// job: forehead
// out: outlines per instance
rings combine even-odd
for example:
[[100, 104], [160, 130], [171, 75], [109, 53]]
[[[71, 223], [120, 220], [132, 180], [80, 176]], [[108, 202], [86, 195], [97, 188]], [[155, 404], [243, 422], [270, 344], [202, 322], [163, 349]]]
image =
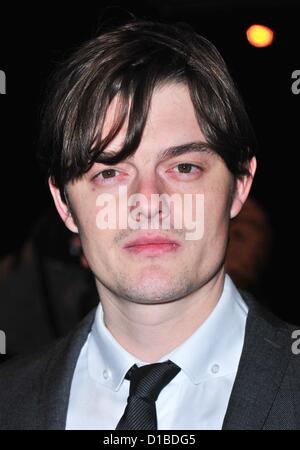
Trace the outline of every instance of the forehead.
[[[183, 144], [187, 142], [198, 141], [206, 142], [205, 138], [200, 128], [192, 101], [190, 96], [188, 87], [182, 83], [173, 83], [171, 84], [166, 84], [155, 89], [152, 96], [146, 123], [141, 142], [139, 147], [147, 149], [151, 149], [151, 154], [162, 151], [163, 149], [171, 146]], [[108, 108], [102, 131], [102, 137], [106, 137], [114, 123], [120, 105], [119, 100], [116, 96]], [[127, 132], [128, 122], [128, 117], [122, 127], [119, 133], [110, 143], [107, 150], [116, 151], [120, 150]]]

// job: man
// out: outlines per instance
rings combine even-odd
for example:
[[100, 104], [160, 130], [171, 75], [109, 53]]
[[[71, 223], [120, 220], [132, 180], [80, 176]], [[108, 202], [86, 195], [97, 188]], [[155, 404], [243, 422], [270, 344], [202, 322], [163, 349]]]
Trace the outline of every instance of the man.
[[221, 57], [213, 45], [186, 26], [136, 21], [107, 32], [85, 44], [70, 57], [57, 74], [50, 104], [45, 111], [42, 136], [43, 160], [48, 165], [49, 185], [57, 210], [65, 224], [72, 232], [79, 234], [86, 259], [95, 277], [100, 303], [71, 334], [39, 354], [5, 363], [0, 372], [1, 428], [6, 429], [292, 429], [300, 427], [299, 394], [299, 359], [291, 350], [293, 328], [265, 312], [251, 300], [244, 299], [224, 271], [229, 222], [238, 214], [247, 198], [256, 168], [254, 152], [255, 141], [245, 109]]

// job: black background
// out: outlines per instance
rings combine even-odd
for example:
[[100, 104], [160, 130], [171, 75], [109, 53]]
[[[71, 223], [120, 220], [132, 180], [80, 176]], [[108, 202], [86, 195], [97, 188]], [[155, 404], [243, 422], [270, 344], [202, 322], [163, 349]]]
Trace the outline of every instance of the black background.
[[[39, 116], [47, 78], [57, 62], [83, 41], [96, 35], [102, 20], [118, 21], [118, 17], [127, 17], [127, 10], [144, 19], [178, 20], [189, 22], [203, 35], [212, 41], [222, 53], [240, 89], [258, 137], [260, 152], [258, 159], [259, 167], [255, 181], [253, 193], [255, 197], [268, 212], [274, 232], [274, 243], [272, 260], [265, 278], [263, 289], [265, 300], [278, 315], [295, 323], [300, 323], [300, 300], [298, 282], [298, 232], [299, 138], [299, 121], [300, 95], [294, 95], [291, 90], [293, 70], [300, 70], [300, 2], [290, 1], [233, 2], [223, 1], [182, 1], [111, 2], [46, 2], [28, 5], [11, 2], [1, 6], [1, 23], [0, 69], [5, 71], [7, 79], [7, 94], [0, 96], [1, 145], [1, 235], [0, 254], [4, 255], [18, 248], [28, 234], [33, 224], [39, 216], [52, 202], [46, 184], [39, 171], [35, 156], [39, 127]], [[268, 48], [258, 49], [250, 46], [245, 37], [245, 30], [253, 23], [261, 23], [272, 28], [276, 34], [274, 44]]]

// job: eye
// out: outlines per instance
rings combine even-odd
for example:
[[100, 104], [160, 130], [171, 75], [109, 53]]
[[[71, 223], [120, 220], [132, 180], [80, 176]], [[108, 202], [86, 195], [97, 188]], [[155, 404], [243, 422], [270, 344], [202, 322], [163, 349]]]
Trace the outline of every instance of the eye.
[[127, 180], [129, 179], [128, 176], [129, 175], [127, 171], [109, 167], [99, 171], [92, 177], [93, 182], [99, 185], [104, 185], [111, 184], [113, 185], [117, 183], [123, 183]]
[[202, 166], [196, 164], [184, 162], [180, 163], [178, 163], [169, 168], [166, 172], [170, 175], [169, 176], [175, 180], [184, 182], [195, 181], [201, 176], [204, 169]]
[[100, 183], [107, 183], [112, 182], [120, 175], [118, 170], [111, 168], [107, 168], [109, 169], [104, 169], [96, 173], [96, 174], [93, 178], [94, 181]]
[[106, 169], [104, 170], [100, 172], [99, 172], [97, 176], [102, 177], [104, 179], [112, 178], [116, 176], [117, 172], [115, 169]]
[[192, 171], [192, 169], [199, 168], [195, 165], [190, 163], [181, 163], [174, 167], [177, 168], [178, 168], [178, 172], [181, 173], [191, 173]]
[[195, 176], [199, 175], [202, 171], [202, 169], [200, 166], [190, 163], [178, 163], [178, 164], [168, 171], [169, 173], [169, 171], [178, 176], [187, 177], [191, 178], [191, 176]]

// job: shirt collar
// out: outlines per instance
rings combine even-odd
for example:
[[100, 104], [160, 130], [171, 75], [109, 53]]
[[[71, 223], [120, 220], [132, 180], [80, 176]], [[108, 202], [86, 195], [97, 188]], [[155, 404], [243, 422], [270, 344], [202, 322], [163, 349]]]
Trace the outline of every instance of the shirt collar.
[[[169, 359], [176, 363], [194, 384], [198, 384], [205, 379], [212, 376], [217, 377], [236, 371], [238, 366], [244, 338], [245, 325], [248, 308], [228, 275], [226, 274], [222, 294], [217, 304], [212, 312], [202, 325], [187, 339], [179, 346], [171, 352], [161, 358], [159, 362], [165, 361]], [[87, 357], [89, 374], [96, 381], [116, 391], [119, 389], [128, 370], [134, 364], [143, 365], [148, 363], [138, 359], [123, 348], [112, 335], [104, 324], [102, 307], [99, 303], [90, 335], [88, 339]]]
[[179, 346], [163, 358], [170, 359], [181, 368], [194, 384], [198, 384], [202, 381], [211, 377], [220, 377], [237, 371], [244, 340], [245, 328], [248, 308], [229, 276], [226, 273], [222, 294], [217, 304], [214, 309], [202, 325], [187, 339]]
[[103, 309], [100, 301], [97, 308], [94, 321], [91, 332], [88, 339], [87, 359], [88, 363], [88, 370], [91, 377], [96, 381], [116, 391], [120, 388], [121, 383], [122, 383], [127, 372], [133, 364], [143, 365], [148, 363], [138, 359], [123, 348], [113, 336], [105, 325], [103, 315]]

